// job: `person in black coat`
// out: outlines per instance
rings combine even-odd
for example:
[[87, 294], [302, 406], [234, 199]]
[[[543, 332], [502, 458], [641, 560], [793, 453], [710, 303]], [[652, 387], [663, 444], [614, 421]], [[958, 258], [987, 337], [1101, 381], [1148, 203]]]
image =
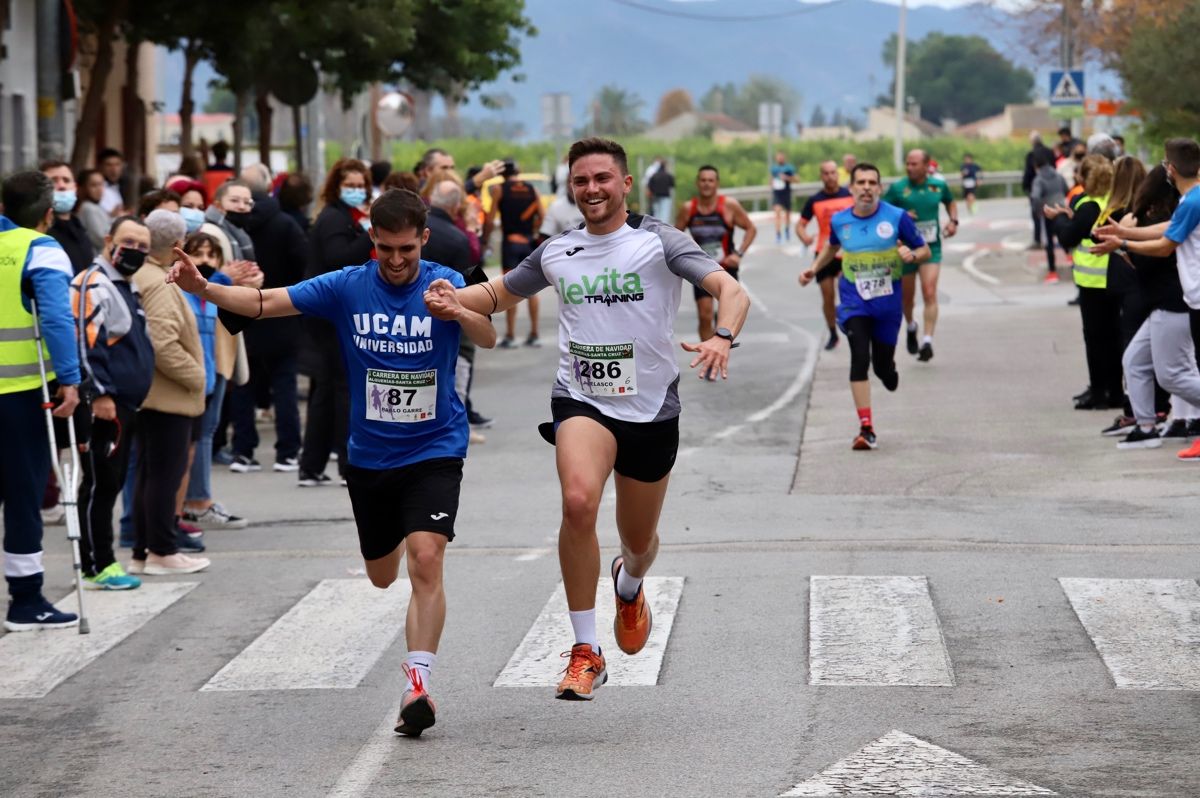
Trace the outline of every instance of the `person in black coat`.
[[[1030, 134], [1031, 150], [1025, 155], [1025, 164], [1022, 182], [1022, 189], [1028, 197], [1031, 193], [1032, 187], [1037, 174], [1037, 162], [1041, 158], [1053, 166], [1054, 162], [1053, 152], [1042, 143], [1041, 134], [1035, 131]], [[1045, 223], [1041, 213], [1041, 209], [1031, 200], [1031, 216], [1033, 221], [1034, 241], [1028, 249], [1042, 249], [1042, 233]]]
[[72, 265], [73, 271], [77, 274], [91, 265], [97, 253], [82, 221], [73, 213], [77, 204], [77, 184], [73, 173], [69, 165], [61, 161], [45, 161], [40, 166], [40, 171], [52, 180], [54, 187], [53, 205], [55, 212], [55, 218], [47, 233], [61, 245]]
[[[463, 203], [463, 191], [454, 180], [444, 180], [434, 187], [430, 195], [430, 207], [425, 226], [430, 230], [429, 240], [422, 246], [422, 258], [456, 270], [463, 275], [467, 286], [487, 281], [484, 270], [473, 260], [468, 235], [458, 228], [451, 216]], [[456, 372], [455, 387], [467, 411], [470, 423], [474, 426], [489, 426], [491, 421], [474, 410], [469, 397], [473, 376], [473, 368], [476, 346], [465, 336], [461, 336]], [[470, 440], [474, 443], [482, 443], [486, 438], [472, 429]]]
[[[250, 383], [232, 389], [230, 410], [234, 426], [233, 455], [254, 463], [254, 450], [259, 442], [255, 421], [256, 396], [270, 394], [274, 408], [276, 437], [274, 469], [278, 471], [297, 471], [301, 443], [297, 388], [297, 362], [301, 329], [297, 316], [260, 320], [246, 327], [245, 340], [250, 368]], [[252, 242], [258, 265], [263, 274], [263, 288], [289, 287], [303, 280], [308, 252], [307, 241], [299, 225], [280, 209], [279, 203], [256, 186], [252, 194], [254, 203], [244, 227]]]
[[[345, 473], [348, 429], [349, 397], [343, 361], [337, 346], [334, 327], [329, 322], [307, 317], [303, 320], [308, 339], [306, 363], [311, 379], [304, 439], [305, 443], [300, 462], [299, 486], [312, 487], [327, 484], [331, 479], [324, 474], [331, 452], [337, 453], [339, 473]], [[307, 277], [312, 277], [349, 266], [361, 266], [373, 258], [373, 245], [364, 220], [369, 220], [365, 208], [371, 189], [370, 173], [366, 165], [355, 159], [342, 159], [333, 164], [320, 195], [324, 205], [309, 234], [310, 254]]]

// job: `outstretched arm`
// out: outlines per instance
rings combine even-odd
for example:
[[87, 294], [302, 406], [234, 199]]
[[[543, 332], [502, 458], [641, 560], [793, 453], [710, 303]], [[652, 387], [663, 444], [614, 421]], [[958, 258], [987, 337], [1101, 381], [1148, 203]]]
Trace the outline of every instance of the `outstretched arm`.
[[[709, 273], [702, 281], [700, 286], [713, 296], [718, 303], [717, 328], [726, 328], [736, 337], [740, 332], [748, 314], [750, 303], [749, 297], [740, 283], [723, 269]], [[696, 355], [689, 365], [693, 368], [701, 367], [698, 375], [703, 379], [713, 369], [724, 379], [728, 379], [728, 364], [730, 352], [735, 344], [724, 338], [714, 335], [708, 339], [697, 344], [681, 343], [683, 349]]]
[[243, 286], [225, 286], [210, 282], [202, 276], [192, 260], [182, 249], [175, 248], [176, 262], [168, 272], [165, 282], [176, 284], [183, 290], [215, 304], [219, 307], [239, 315], [254, 318], [265, 318], [296, 315], [300, 313], [293, 305], [287, 288], [259, 289]]

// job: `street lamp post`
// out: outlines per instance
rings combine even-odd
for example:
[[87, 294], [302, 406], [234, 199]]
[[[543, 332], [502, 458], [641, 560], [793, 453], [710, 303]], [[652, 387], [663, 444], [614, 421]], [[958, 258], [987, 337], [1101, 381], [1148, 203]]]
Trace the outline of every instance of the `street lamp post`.
[[896, 128], [893, 145], [893, 157], [895, 169], [899, 170], [903, 162], [903, 131], [906, 90], [905, 83], [906, 61], [906, 22], [907, 0], [901, 0], [900, 4], [896, 61], [896, 71], [894, 91], [894, 111], [896, 119]]

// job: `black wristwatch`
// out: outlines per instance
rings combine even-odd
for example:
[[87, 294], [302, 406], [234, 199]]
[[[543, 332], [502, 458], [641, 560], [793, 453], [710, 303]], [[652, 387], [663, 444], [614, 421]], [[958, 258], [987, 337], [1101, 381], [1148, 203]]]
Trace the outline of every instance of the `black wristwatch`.
[[731, 344], [731, 348], [739, 346], [734, 340], [734, 335], [728, 328], [718, 327], [714, 332], [714, 336], [722, 338], [729, 341]]

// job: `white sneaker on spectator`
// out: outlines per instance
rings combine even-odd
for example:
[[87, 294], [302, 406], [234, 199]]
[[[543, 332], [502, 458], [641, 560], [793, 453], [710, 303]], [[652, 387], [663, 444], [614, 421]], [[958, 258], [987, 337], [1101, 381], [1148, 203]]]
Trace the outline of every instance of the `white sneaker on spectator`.
[[146, 575], [163, 575], [196, 573], [205, 569], [211, 564], [209, 559], [201, 557], [193, 557], [180, 553], [165, 556], [161, 556], [150, 553], [147, 557], [144, 573]]
[[299, 462], [297, 458], [292, 457], [280, 460], [276, 460], [273, 466], [273, 470], [277, 472], [295, 472], [299, 470]]
[[60, 503], [53, 507], [40, 510], [43, 525], [50, 526], [55, 526], [64, 524], [65, 520], [65, 509]]
[[248, 520], [230, 513], [220, 504], [215, 502], [206, 509], [200, 512], [185, 510], [183, 514], [183, 519], [204, 529], [244, 529], [248, 524]]
[[131, 559], [126, 570], [127, 574], [140, 575], [144, 575], [146, 560]]

